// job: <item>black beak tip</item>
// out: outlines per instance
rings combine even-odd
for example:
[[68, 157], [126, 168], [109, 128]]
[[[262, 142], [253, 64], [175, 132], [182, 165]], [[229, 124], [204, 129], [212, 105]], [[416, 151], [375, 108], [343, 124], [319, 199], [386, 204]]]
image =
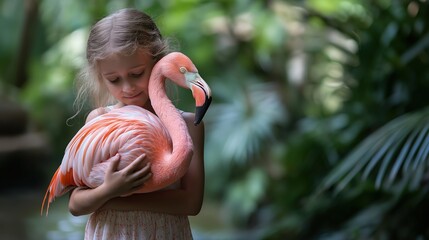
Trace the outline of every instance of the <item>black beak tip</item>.
[[207, 97], [205, 102], [203, 106], [196, 107], [194, 123], [195, 127], [196, 126], [201, 122], [211, 103], [212, 99], [211, 97], [209, 98]]

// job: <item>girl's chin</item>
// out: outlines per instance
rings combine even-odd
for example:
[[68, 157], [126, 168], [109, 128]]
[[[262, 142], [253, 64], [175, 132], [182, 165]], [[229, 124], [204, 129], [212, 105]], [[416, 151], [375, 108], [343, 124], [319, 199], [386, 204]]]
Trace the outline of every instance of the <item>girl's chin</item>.
[[144, 107], [146, 103], [149, 100], [141, 93], [133, 97], [127, 98], [126, 97], [122, 98], [122, 102], [126, 105], [136, 105], [142, 107]]

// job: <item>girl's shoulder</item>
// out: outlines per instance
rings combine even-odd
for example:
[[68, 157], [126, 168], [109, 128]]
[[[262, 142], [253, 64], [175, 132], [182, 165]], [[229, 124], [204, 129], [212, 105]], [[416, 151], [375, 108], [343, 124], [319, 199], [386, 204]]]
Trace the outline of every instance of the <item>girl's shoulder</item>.
[[178, 109], [186, 123], [188, 127], [193, 127], [190, 129], [194, 129], [196, 130], [201, 129], [199, 130], [204, 130], [204, 123], [202, 120], [199, 125], [195, 126], [194, 123], [195, 117], [195, 113], [191, 112], [186, 112], [179, 109]]
[[186, 123], [189, 125], [189, 123], [192, 123], [194, 118], [195, 114], [191, 112], [186, 112], [182, 110], [178, 109], [177, 109], [182, 116]]
[[205, 129], [204, 122], [202, 121], [197, 125], [194, 124], [195, 117], [195, 113], [191, 112], [186, 112], [179, 110], [188, 128], [188, 131], [193, 141], [195, 146], [199, 146], [199, 147], [203, 146], [204, 140], [204, 135]]
[[91, 111], [88, 115], [86, 119], [86, 123], [87, 123], [93, 119], [107, 112], [106, 108], [102, 107], [98, 108], [97, 108]]
[[88, 115], [86, 119], [86, 123], [99, 116], [111, 111], [113, 109], [118, 107], [120, 106], [115, 105], [111, 105], [113, 106], [101, 107], [97, 108], [91, 111]]

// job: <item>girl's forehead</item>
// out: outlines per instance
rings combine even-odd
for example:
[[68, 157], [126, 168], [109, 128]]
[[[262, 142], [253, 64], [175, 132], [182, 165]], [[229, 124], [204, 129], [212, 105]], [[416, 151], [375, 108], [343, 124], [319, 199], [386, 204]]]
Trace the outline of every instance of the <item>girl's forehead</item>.
[[98, 63], [101, 71], [121, 69], [129, 69], [140, 66], [148, 66], [152, 65], [153, 61], [152, 55], [151, 55], [144, 51], [136, 51], [131, 54], [125, 54], [115, 53], [111, 54], [105, 58], [99, 60]]

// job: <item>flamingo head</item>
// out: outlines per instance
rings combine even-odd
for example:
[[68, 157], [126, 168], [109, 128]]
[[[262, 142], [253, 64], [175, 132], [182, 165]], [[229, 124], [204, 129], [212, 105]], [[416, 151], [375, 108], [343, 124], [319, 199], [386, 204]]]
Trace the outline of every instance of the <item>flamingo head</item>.
[[197, 125], [201, 122], [212, 100], [211, 94], [211, 90], [207, 83], [203, 80], [199, 74], [197, 69], [190, 59], [185, 55], [181, 53], [175, 52], [167, 55], [166, 58], [171, 58], [171, 61], [169, 61], [172, 65], [169, 66], [171, 77], [165, 76], [170, 79], [181, 87], [188, 88], [192, 91], [196, 106], [194, 124]]

